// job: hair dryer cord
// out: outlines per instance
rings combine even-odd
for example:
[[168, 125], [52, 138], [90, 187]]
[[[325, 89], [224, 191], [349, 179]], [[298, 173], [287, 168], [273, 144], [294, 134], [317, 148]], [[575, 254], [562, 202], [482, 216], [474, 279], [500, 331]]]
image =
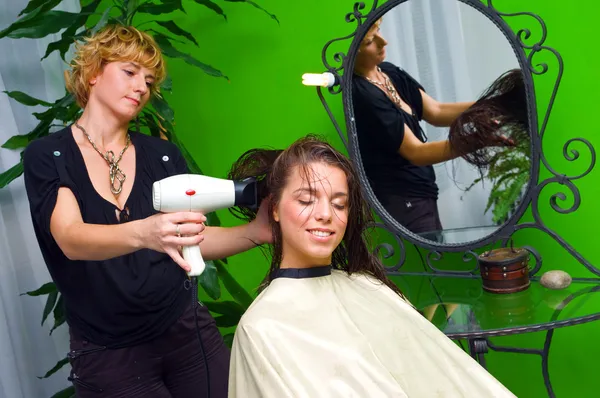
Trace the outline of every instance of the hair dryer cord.
[[192, 302], [192, 307], [194, 314], [194, 320], [197, 337], [199, 342], [205, 369], [206, 373], [207, 398], [211, 398], [210, 389], [210, 375], [209, 366], [198, 323], [197, 307], [199, 303], [198, 296], [198, 281], [196, 276], [191, 278]]

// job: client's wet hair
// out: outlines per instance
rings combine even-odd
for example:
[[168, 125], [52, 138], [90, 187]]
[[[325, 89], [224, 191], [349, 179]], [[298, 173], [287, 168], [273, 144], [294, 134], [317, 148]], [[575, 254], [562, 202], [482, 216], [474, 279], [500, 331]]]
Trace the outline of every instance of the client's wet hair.
[[[282, 193], [295, 169], [298, 168], [303, 178], [310, 183], [312, 172], [311, 164], [320, 162], [341, 169], [346, 176], [348, 188], [348, 223], [342, 241], [332, 254], [332, 268], [342, 270], [349, 274], [358, 273], [368, 274], [379, 280], [401, 296], [399, 289], [387, 276], [379, 259], [369, 251], [365, 230], [372, 221], [372, 214], [363, 196], [354, 166], [348, 158], [334, 148], [324, 140], [314, 135], [310, 135], [296, 141], [286, 150], [252, 149], [243, 154], [233, 165], [228, 175], [228, 179], [237, 180], [252, 177], [257, 178], [259, 202], [269, 197], [268, 215], [273, 237], [273, 243], [270, 248], [271, 254], [271, 262], [270, 269], [259, 289], [263, 289], [271, 282], [273, 274], [280, 266], [282, 259], [282, 233], [279, 223], [274, 220], [273, 214], [281, 199]], [[256, 212], [248, 209], [233, 208], [230, 210], [234, 216], [249, 222], [256, 217]]]
[[493, 82], [474, 104], [456, 118], [449, 128], [449, 141], [453, 151], [468, 162], [483, 171], [488, 167], [496, 151], [495, 147], [503, 145], [502, 135], [516, 143], [530, 140], [528, 128], [528, 111], [525, 86], [521, 69], [514, 69], [505, 73]]

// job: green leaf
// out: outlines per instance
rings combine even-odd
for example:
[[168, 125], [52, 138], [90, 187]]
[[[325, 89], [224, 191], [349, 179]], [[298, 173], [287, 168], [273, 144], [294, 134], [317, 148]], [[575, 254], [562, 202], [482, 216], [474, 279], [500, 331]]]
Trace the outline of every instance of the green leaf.
[[55, 319], [54, 325], [50, 331], [50, 335], [60, 326], [65, 323], [66, 319], [63, 297], [61, 294], [58, 299], [57, 303], [53, 311], [54, 321]]
[[217, 269], [220, 278], [223, 284], [227, 290], [236, 302], [246, 309], [251, 305], [253, 299], [233, 277], [228, 271], [222, 262], [218, 260], [215, 260], [214, 263]]
[[12, 32], [29, 23], [29, 21], [34, 20], [41, 12], [41, 8], [37, 8], [30, 13], [20, 18], [16, 21], [0, 32], [0, 39], [6, 36]]
[[46, 51], [44, 55], [40, 60], [41, 61], [48, 57], [51, 53], [55, 51], [59, 51], [60, 56], [64, 61], [65, 54], [69, 51], [70, 47], [76, 40], [74, 37], [67, 36], [60, 39], [54, 42], [49, 43], [47, 47]]
[[234, 333], [230, 333], [224, 336], [223, 337], [224, 342], [231, 350], [233, 342], [234, 338]]
[[21, 293], [20, 296], [24, 295], [35, 296], [47, 295], [53, 292], [57, 292], [57, 290], [56, 285], [52, 282], [48, 282], [43, 285], [39, 288], [33, 291], [30, 291], [25, 293]]
[[155, 137], [161, 138], [160, 132], [161, 132], [160, 128], [156, 122], [152, 113], [148, 111], [143, 113], [142, 118], [147, 126], [151, 135]]
[[220, 220], [216, 212], [212, 212], [205, 215], [207, 219], [205, 225], [212, 226], [220, 226], [221, 224]]
[[24, 135], [17, 135], [13, 136], [6, 141], [1, 147], [6, 149], [10, 149], [12, 150], [25, 147], [33, 140], [32, 132], [28, 134]]
[[39, 377], [38, 375], [38, 379], [44, 379], [49, 377], [54, 374], [63, 367], [69, 363], [67, 356], [56, 363], [57, 364], [44, 375], [45, 376]]
[[94, 27], [89, 34], [93, 34], [92, 35], [96, 33], [105, 26], [110, 16], [110, 12], [114, 6], [111, 6], [104, 11], [101, 17]]
[[265, 9], [256, 3], [250, 0], [225, 0], [223, 1], [230, 2], [241, 3], [245, 3], [249, 4], [258, 9], [264, 12], [277, 22], [279, 25], [280, 23], [278, 19], [275, 15], [270, 13]]
[[170, 122], [171, 124], [174, 120], [174, 112], [168, 103], [164, 99], [164, 97], [156, 95], [152, 95], [150, 100], [151, 104], [161, 118]]
[[234, 301], [224, 301], [220, 302], [214, 301], [216, 302], [205, 302], [203, 303], [211, 312], [223, 315], [237, 315], [238, 317], [242, 316], [245, 310], [238, 303]]
[[49, 334], [51, 335], [54, 331], [55, 330], [66, 322], [66, 320], [65, 316], [63, 316], [55, 320], [55, 323]]
[[76, 35], [77, 30], [85, 23], [86, 17], [81, 17], [76, 19], [74, 23], [62, 32], [61, 39], [54, 42], [49, 43], [45, 53], [41, 60], [43, 60], [49, 56], [53, 52], [58, 50], [60, 54], [61, 59], [65, 60], [65, 56], [68, 51], [73, 44], [78, 40], [83, 37], [85, 32]]
[[[128, 0], [123, 0], [123, 6], [127, 15], [132, 15], [136, 10], [136, 9], [139, 5], [140, 0]], [[141, 1], [145, 1], [143, 0], [141, 0]]]
[[221, 295], [219, 280], [216, 267], [212, 261], [205, 261], [205, 265], [206, 267], [204, 271], [198, 278], [199, 283], [207, 294], [210, 297], [214, 300], [218, 300]]
[[[51, 123], [55, 120], [62, 121], [66, 123], [71, 122], [77, 118], [78, 113], [82, 111], [77, 104], [74, 97], [70, 93], [64, 97], [56, 101], [53, 107], [41, 113], [33, 113], [34, 116], [40, 120]], [[40, 134], [39, 136], [46, 135], [44, 134]]]
[[167, 92], [171, 93], [172, 91], [172, 80], [170, 76], [170, 75], [167, 74], [167, 75], [161, 86], [161, 90], [167, 91]]
[[227, 20], [227, 17], [224, 12], [222, 8], [218, 5], [210, 0], [194, 0], [195, 2], [208, 8], [212, 10], [218, 14], [224, 17], [225, 20]]
[[62, 0], [31, 0], [26, 7], [26, 8], [21, 11], [18, 15], [19, 16], [30, 13], [41, 6], [40, 12], [48, 11], [52, 9], [62, 2]]
[[181, 28], [172, 21], [153, 21], [164, 28], [168, 30], [172, 33], [178, 36], [184, 37], [191, 41], [192, 42], [198, 47], [198, 43], [192, 35]]
[[6, 186], [11, 182], [20, 176], [23, 172], [23, 164], [22, 159], [20, 162], [6, 171], [0, 174], [0, 190]]
[[177, 10], [181, 10], [185, 13], [181, 0], [162, 0], [161, 4], [157, 4], [149, 2], [145, 2], [138, 7], [137, 12], [145, 13], [155, 15], [168, 14]]
[[50, 293], [49, 294], [43, 312], [42, 320], [41, 321], [41, 322], [42, 327], [47, 318], [54, 308], [57, 301], [59, 295], [58, 291], [54, 291]]
[[219, 327], [231, 327], [236, 326], [239, 322], [240, 318], [237, 316], [229, 314], [225, 315], [223, 315], [215, 317], [216, 326]]
[[53, 119], [47, 119], [41, 121], [31, 132], [25, 135], [16, 135], [8, 139], [2, 146], [2, 148], [9, 149], [13, 150], [25, 147], [32, 141], [38, 138], [49, 134], [49, 130]]
[[49, 11], [47, 12], [38, 14], [33, 18], [19, 25], [17, 29], [15, 29], [7, 34], [0, 33], [0, 38], [6, 36], [14, 39], [19, 38], [42, 38], [66, 28], [70, 26], [76, 18], [82, 14], [63, 11]]
[[75, 396], [75, 390], [74, 386], [69, 386], [69, 387], [54, 394], [51, 398], [74, 398]]
[[174, 113], [172, 109], [164, 99], [162, 96], [156, 95], [156, 99], [153, 95], [150, 102], [155, 112], [151, 112], [152, 116], [152, 120], [148, 120], [149, 126], [156, 125], [158, 131], [166, 136], [168, 140], [173, 142], [174, 144], [179, 145], [179, 142], [174, 133], [174, 127], [172, 122], [174, 121]]
[[[81, 9], [79, 16], [71, 23], [69, 27], [62, 32], [60, 40], [50, 43], [47, 48], [45, 55], [40, 59], [42, 60], [48, 57], [53, 51], [59, 50], [61, 59], [65, 60], [65, 55], [74, 42], [84, 37], [88, 33], [87, 29], [77, 34], [78, 29], [85, 25], [90, 15], [94, 14], [98, 6], [102, 0], [95, 0], [90, 3]], [[98, 24], [103, 20], [101, 19]]]
[[515, 202], [519, 199], [522, 188], [527, 182], [529, 178], [528, 174], [524, 173], [515, 178], [506, 190], [501, 191], [501, 195], [496, 203], [496, 206], [493, 211], [493, 221], [496, 222], [504, 221], [507, 217]]
[[165, 55], [172, 58], [179, 58], [183, 60], [190, 65], [195, 66], [199, 68], [209, 75], [217, 77], [222, 77], [229, 80], [227, 76], [223, 75], [222, 72], [209, 65], [208, 65], [197, 60], [188, 54], [183, 53], [173, 47], [168, 37], [165, 36], [159, 33], [155, 33], [154, 37], [160, 47]]
[[40, 105], [48, 107], [51, 107], [53, 104], [33, 97], [25, 93], [18, 91], [2, 91], [6, 93], [9, 97], [14, 99], [20, 103], [27, 106], [35, 106]]

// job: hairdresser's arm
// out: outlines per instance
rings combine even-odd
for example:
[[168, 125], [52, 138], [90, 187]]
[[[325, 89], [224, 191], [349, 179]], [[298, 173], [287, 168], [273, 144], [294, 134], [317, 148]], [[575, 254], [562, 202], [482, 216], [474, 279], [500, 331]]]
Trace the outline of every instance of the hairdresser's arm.
[[262, 244], [266, 242], [257, 239], [257, 235], [253, 233], [250, 224], [233, 227], [213, 227], [207, 226], [203, 234], [204, 238], [200, 245], [202, 256], [205, 260], [214, 260], [232, 256], [239, 253], [243, 252]]
[[423, 119], [430, 124], [439, 127], [445, 127], [450, 126], [455, 119], [468, 108], [474, 104], [474, 101], [466, 102], [446, 103], [437, 101], [427, 94], [422, 89], [421, 92], [423, 104]]
[[[128, 254], [144, 248], [166, 253], [170, 256], [185, 270], [188, 266], [178, 252], [178, 246], [184, 246], [198, 244], [202, 239], [201, 233], [204, 229], [203, 223], [206, 219], [204, 215], [197, 213], [183, 213], [157, 214], [142, 220], [113, 225], [101, 225], [85, 223], [82, 218], [77, 200], [70, 189], [62, 187], [58, 190], [57, 200], [50, 221], [50, 232], [65, 256], [72, 260], [79, 260], [100, 261]], [[185, 237], [178, 237], [175, 233], [177, 223], [186, 223], [180, 226], [180, 233]]]
[[248, 250], [266, 243], [271, 243], [272, 239], [271, 227], [270, 227], [267, 214], [268, 204], [268, 200], [263, 200], [255, 219], [249, 223], [239, 226], [226, 228], [222, 227], [213, 227], [207, 226], [203, 234], [205, 239], [200, 244], [202, 255], [205, 260], [211, 260], [225, 258]]
[[[398, 151], [402, 156], [413, 164], [419, 166], [426, 166], [435, 164], [454, 159], [460, 156], [456, 151], [453, 151], [448, 140], [427, 142], [424, 143], [417, 138], [409, 127], [404, 125], [404, 137], [402, 142]], [[502, 135], [499, 136], [490, 138], [486, 146], [515, 146], [514, 141]], [[474, 151], [479, 148], [476, 147], [471, 149]]]
[[404, 137], [398, 151], [402, 156], [413, 164], [419, 166], [426, 166], [435, 164], [454, 159], [459, 156], [452, 151], [448, 140], [428, 142], [424, 143], [417, 138], [409, 127], [405, 124], [404, 129]]

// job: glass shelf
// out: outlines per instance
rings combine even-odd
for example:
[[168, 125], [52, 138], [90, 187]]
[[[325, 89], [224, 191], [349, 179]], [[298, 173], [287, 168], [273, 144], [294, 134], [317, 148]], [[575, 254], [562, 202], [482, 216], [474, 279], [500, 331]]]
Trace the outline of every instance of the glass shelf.
[[496, 294], [483, 290], [481, 278], [469, 278], [445, 276], [423, 276], [402, 275], [390, 277], [400, 288], [414, 306], [428, 319], [447, 335], [452, 338], [474, 338], [495, 336], [546, 330], [587, 322], [600, 319], [600, 279], [574, 279], [570, 286], [561, 290], [553, 290], [543, 287], [537, 278], [532, 278], [530, 286], [524, 291], [507, 294]]
[[494, 225], [489, 226], [484, 226], [446, 229], [435, 231], [419, 233], [417, 234], [423, 238], [435, 242], [445, 244], [463, 244], [481, 239], [492, 234], [498, 230], [500, 226]]

